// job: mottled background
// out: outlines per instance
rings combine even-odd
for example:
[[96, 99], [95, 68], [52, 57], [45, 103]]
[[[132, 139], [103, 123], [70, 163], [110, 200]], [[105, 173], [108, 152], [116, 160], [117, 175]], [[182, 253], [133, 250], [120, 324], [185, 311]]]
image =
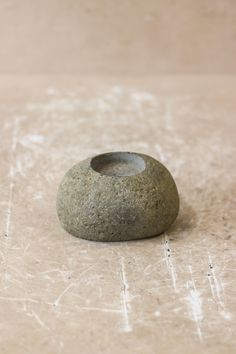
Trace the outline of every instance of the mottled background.
[[236, 2], [232, 0], [127, 0], [43, 0], [39, 1], [25, 0], [0, 0], [0, 73], [17, 74], [33, 74], [37, 73], [56, 74], [130, 74], [134, 75], [147, 74], [236, 74]]

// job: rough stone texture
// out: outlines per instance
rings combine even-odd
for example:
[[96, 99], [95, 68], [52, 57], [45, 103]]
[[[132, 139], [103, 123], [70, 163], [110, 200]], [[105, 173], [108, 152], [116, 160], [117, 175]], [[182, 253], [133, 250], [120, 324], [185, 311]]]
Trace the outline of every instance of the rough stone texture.
[[[123, 241], [143, 238], [157, 235], [167, 230], [176, 218], [179, 208], [179, 198], [175, 183], [169, 171], [159, 162], [153, 158], [144, 154], [124, 153], [113, 153], [100, 155], [105, 162], [98, 168], [98, 172], [93, 169], [93, 163], [97, 158], [89, 158], [77, 164], [68, 171], [60, 184], [57, 197], [57, 212], [63, 228], [73, 235], [86, 239], [97, 241]], [[141, 164], [144, 160], [144, 171], [139, 172], [139, 161], [135, 161], [136, 156], [141, 157]], [[118, 154], [119, 158], [115, 159]]]

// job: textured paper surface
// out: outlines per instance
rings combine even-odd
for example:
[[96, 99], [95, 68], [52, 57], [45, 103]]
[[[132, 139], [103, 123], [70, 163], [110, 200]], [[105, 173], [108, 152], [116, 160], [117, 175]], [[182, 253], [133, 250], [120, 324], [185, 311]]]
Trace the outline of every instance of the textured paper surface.
[[[188, 353], [236, 353], [235, 332], [236, 328], [235, 315], [235, 131], [235, 80], [224, 78], [187, 79], [181, 78], [130, 79], [124, 78], [70, 78], [2, 77], [0, 85], [1, 159], [1, 189], [0, 297], [0, 348], [2, 353], [43, 353], [47, 354], [66, 353], [183, 353], [187, 349]], [[55, 209], [57, 187], [66, 170], [80, 160], [94, 154], [116, 150], [139, 151], [153, 156], [165, 164], [174, 176], [180, 193], [181, 209], [177, 221], [165, 235], [142, 241], [112, 244], [88, 242], [69, 235], [60, 228]]]

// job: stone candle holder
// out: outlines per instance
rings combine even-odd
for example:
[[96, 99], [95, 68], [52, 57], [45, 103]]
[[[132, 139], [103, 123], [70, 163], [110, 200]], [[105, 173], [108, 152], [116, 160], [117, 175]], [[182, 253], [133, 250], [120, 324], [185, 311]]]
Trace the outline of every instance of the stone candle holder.
[[71, 234], [84, 239], [96, 241], [124, 241], [145, 238], [157, 235], [167, 230], [177, 217], [179, 208], [179, 197], [175, 183], [170, 173], [160, 162], [149, 156], [140, 153], [120, 152], [110, 152], [87, 159], [73, 166], [65, 175], [59, 187], [57, 198], [57, 211], [62, 227]]

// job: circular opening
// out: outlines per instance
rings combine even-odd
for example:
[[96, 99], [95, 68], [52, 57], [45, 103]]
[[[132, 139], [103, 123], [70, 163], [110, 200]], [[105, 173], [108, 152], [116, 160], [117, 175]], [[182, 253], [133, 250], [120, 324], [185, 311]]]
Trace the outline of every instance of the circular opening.
[[142, 157], [134, 153], [124, 152], [111, 152], [113, 153], [108, 153], [96, 156], [91, 161], [91, 165], [92, 169], [99, 173], [103, 175], [112, 176], [130, 176], [138, 174], [145, 170], [145, 162]]

